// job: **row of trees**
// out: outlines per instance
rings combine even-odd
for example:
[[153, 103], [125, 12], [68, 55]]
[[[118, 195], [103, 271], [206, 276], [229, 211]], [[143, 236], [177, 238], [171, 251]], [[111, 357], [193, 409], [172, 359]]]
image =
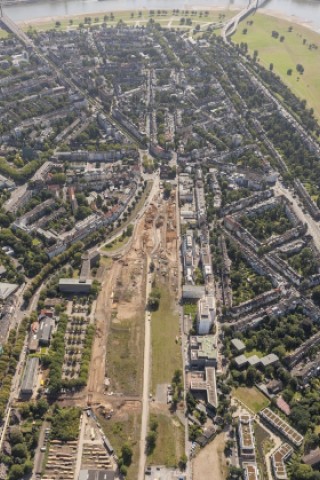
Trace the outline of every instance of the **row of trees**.
[[33, 321], [37, 317], [33, 316], [24, 318], [19, 327], [18, 330], [14, 329], [10, 330], [9, 336], [7, 342], [4, 346], [2, 355], [0, 357], [0, 383], [1, 387], [0, 392], [0, 420], [3, 418], [10, 394], [12, 380], [15, 373], [18, 362], [24, 343], [26, 332], [29, 326], [30, 320]]
[[45, 265], [29, 286], [25, 291], [23, 296], [25, 301], [28, 303], [32, 296], [35, 292], [43, 283], [54, 270], [61, 265], [63, 265], [66, 261], [70, 261], [77, 252], [83, 251], [83, 242], [77, 242], [68, 249], [59, 255], [51, 259], [50, 262]]

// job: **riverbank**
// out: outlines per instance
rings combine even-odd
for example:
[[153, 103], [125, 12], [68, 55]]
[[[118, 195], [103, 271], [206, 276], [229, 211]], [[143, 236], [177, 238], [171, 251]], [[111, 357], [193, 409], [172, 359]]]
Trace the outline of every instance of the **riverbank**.
[[[295, 23], [296, 18], [282, 15], [281, 18], [274, 16], [275, 12], [270, 12], [266, 15], [264, 11], [251, 17], [240, 25], [236, 34], [232, 37], [232, 41], [237, 44], [244, 43], [248, 44], [248, 52], [252, 56], [254, 51], [258, 51], [258, 62], [268, 69], [272, 69], [275, 74], [279, 75], [284, 83], [300, 98], [306, 100], [308, 108], [313, 108], [316, 117], [320, 120], [320, 105], [319, 101], [320, 89], [320, 35], [311, 28], [309, 23]], [[304, 71], [302, 75], [297, 72], [297, 64], [303, 65]]]
[[[116, 25], [120, 20], [132, 26], [140, 26], [145, 25], [151, 18], [166, 28], [191, 29], [198, 25], [202, 26], [214, 25], [218, 30], [220, 22], [230, 19], [239, 10], [235, 8], [226, 9], [222, 7], [191, 10], [181, 10], [174, 14], [174, 10], [152, 10], [147, 9], [135, 10], [119, 10], [112, 12], [108, 11], [102, 12], [88, 12], [84, 14], [76, 15], [65, 15], [42, 17], [26, 21], [19, 21], [15, 22], [26, 32], [31, 27], [38, 31], [43, 31], [55, 28], [64, 29], [71, 29], [76, 28], [87, 19], [90, 18], [91, 24], [98, 25], [105, 22], [109, 25]], [[182, 17], [186, 19], [191, 19], [192, 25], [182, 25], [180, 21]], [[155, 14], [150, 14], [151, 10]]]
[[[110, 16], [112, 13], [109, 9], [102, 11], [93, 10], [82, 14], [73, 14], [57, 15], [42, 17], [38, 17], [28, 20], [15, 21], [21, 26], [25, 26], [54, 25], [58, 21], [65, 23], [72, 19], [74, 23], [80, 23], [86, 17], [93, 17]], [[216, 13], [224, 14], [226, 19], [230, 18], [238, 12], [240, 8], [233, 6], [226, 8], [222, 6], [192, 5], [188, 7], [189, 16], [194, 19], [193, 15], [190, 15], [192, 11], [202, 12], [209, 11], [209, 17], [200, 17], [201, 23], [209, 22], [216, 19]], [[315, 26], [312, 21], [307, 22], [295, 15], [288, 15], [276, 10], [266, 8], [262, 8], [258, 13], [277, 19], [296, 24], [315, 32], [320, 35], [320, 29]], [[124, 10], [114, 10], [113, 14], [118, 21], [120, 19], [132, 22], [137, 19], [138, 11], [142, 13], [140, 20], [150, 18], [149, 11], [145, 6], [140, 9]], [[155, 14], [153, 18], [163, 21], [171, 15], [172, 17], [172, 10], [154, 10]], [[30, 4], [41, 2], [41, 0], [19, 0], [12, 5], [20, 5], [21, 3]], [[180, 8], [179, 15], [183, 17], [184, 10]], [[156, 12], [163, 12], [166, 11], [166, 15], [161, 14], [159, 16]], [[135, 17], [130, 17], [133, 12]]]

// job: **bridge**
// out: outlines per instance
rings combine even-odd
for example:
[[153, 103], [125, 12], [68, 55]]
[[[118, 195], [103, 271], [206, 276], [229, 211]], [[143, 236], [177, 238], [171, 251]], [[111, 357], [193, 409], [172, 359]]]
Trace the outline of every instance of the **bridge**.
[[228, 42], [228, 38], [236, 32], [239, 23], [252, 13], [254, 12], [268, 2], [268, 0], [261, 0], [263, 1], [255, 0], [250, 0], [246, 8], [245, 8], [225, 24], [223, 28], [221, 33], [223, 38], [226, 43]]
[[28, 48], [33, 48], [33, 43], [29, 37], [7, 16], [3, 11], [2, 7], [0, 5], [0, 24], [7, 30], [12, 33]]

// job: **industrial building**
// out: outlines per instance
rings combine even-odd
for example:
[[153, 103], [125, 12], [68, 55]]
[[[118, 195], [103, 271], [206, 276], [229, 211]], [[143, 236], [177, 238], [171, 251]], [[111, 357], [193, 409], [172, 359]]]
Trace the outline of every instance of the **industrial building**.
[[0, 282], [0, 301], [5, 301], [8, 297], [14, 293], [15, 293], [19, 286], [16, 284], [12, 284], [8, 283]]
[[54, 325], [54, 322], [52, 318], [46, 317], [45, 318], [41, 320], [40, 325], [38, 332], [38, 337], [39, 345], [42, 346], [48, 346], [50, 342], [52, 330]]
[[38, 369], [39, 365], [39, 358], [35, 357], [28, 357], [22, 381], [20, 392], [20, 397], [30, 397], [33, 393], [33, 391], [36, 385]]
[[85, 294], [89, 294], [91, 290], [92, 285], [92, 281], [91, 279], [87, 279], [81, 283], [80, 279], [67, 278], [63, 278], [59, 280], [59, 290], [64, 293]]
[[195, 302], [201, 299], [205, 294], [205, 287], [201, 285], [183, 285], [182, 290], [182, 297], [184, 302]]

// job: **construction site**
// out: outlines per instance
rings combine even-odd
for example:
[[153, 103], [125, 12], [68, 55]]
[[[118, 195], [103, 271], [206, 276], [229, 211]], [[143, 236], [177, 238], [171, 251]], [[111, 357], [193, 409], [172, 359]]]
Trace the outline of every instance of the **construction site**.
[[[168, 370], [163, 366], [164, 373], [170, 376], [173, 367], [181, 365], [181, 348], [177, 339], [179, 332], [179, 319], [175, 302], [178, 297], [178, 286], [176, 212], [176, 200], [175, 191], [165, 200], [162, 191], [153, 187], [150, 198], [150, 203], [144, 207], [134, 228], [131, 238], [125, 245], [110, 253], [103, 251], [103, 257], [97, 275], [101, 284], [101, 290], [97, 299], [95, 314], [96, 322], [96, 333], [93, 346], [89, 381], [86, 393], [81, 399], [83, 406], [88, 405], [97, 416], [102, 427], [117, 453], [125, 441], [129, 441], [133, 449], [133, 462], [128, 472], [128, 478], [135, 478], [139, 451], [142, 385], [144, 365], [145, 316], [147, 302], [146, 293], [147, 271], [148, 257], [151, 261], [153, 272], [153, 283], [170, 291], [170, 302], [176, 319], [175, 328], [177, 335], [173, 335], [174, 354], [178, 361]], [[159, 372], [159, 355], [166, 355], [165, 351], [153, 351], [150, 360], [152, 367], [152, 380], [154, 380], [154, 367]], [[158, 413], [171, 415], [167, 405], [162, 405], [155, 400], [153, 407]], [[167, 347], [162, 341], [162, 350]], [[79, 405], [79, 398], [73, 399]], [[165, 306], [169, 316], [169, 308]], [[178, 421], [178, 431], [181, 426]], [[170, 381], [171, 377], [164, 380]]]

